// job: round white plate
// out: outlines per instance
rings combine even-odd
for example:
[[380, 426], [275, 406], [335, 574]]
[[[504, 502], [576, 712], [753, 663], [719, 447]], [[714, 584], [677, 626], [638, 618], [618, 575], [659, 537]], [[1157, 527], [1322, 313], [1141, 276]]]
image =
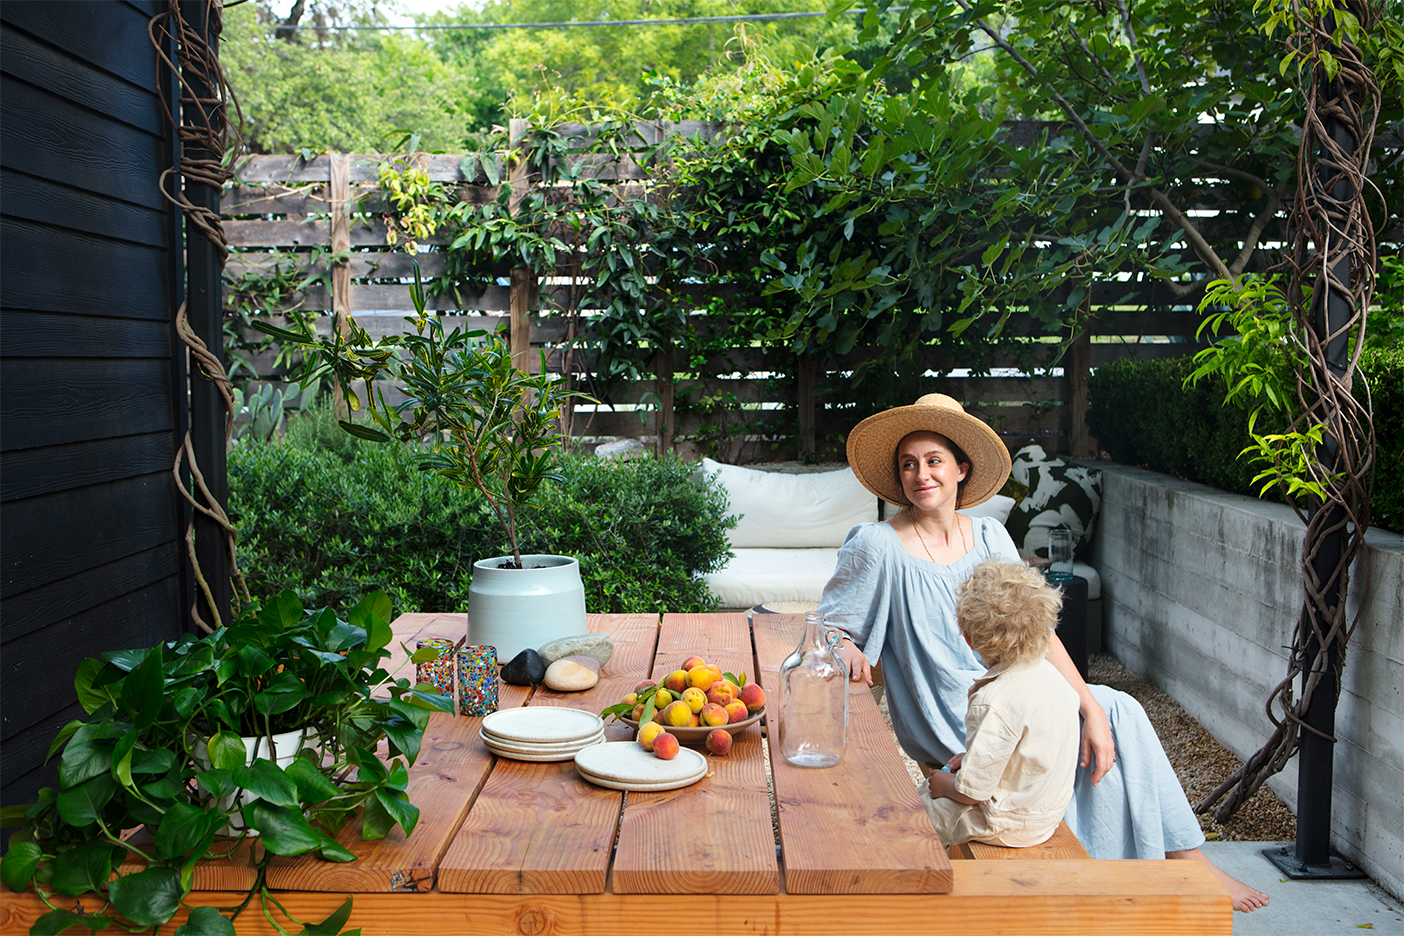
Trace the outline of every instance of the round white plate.
[[[693, 749], [681, 748], [673, 760], [663, 760], [632, 741], [608, 742], [581, 750], [574, 756], [577, 767], [589, 775], [592, 779], [611, 783], [646, 784], [652, 785], [674, 783], [681, 786], [694, 782], [707, 772], [706, 758]], [[667, 787], [655, 786], [654, 790]]]
[[547, 753], [574, 752], [585, 746], [603, 741], [604, 735], [603, 729], [586, 739], [559, 743], [533, 743], [505, 741], [479, 730], [480, 739], [487, 745], [497, 748], [525, 753]]
[[576, 709], [552, 706], [530, 706], [499, 710], [484, 717], [480, 729], [485, 735], [507, 743], [562, 743], [589, 738], [602, 730], [604, 721], [594, 713]]
[[652, 792], [673, 790], [692, 785], [703, 779], [708, 772], [705, 768], [694, 776], [690, 778], [656, 783], [639, 783], [601, 778], [580, 769], [577, 764], [576, 770], [584, 780], [598, 786], [630, 792]]
[[564, 751], [531, 752], [518, 749], [499, 748], [490, 742], [485, 742], [486, 748], [492, 753], [501, 758], [536, 763], [572, 761], [579, 750], [603, 743], [602, 739], [585, 743], [584, 748]]

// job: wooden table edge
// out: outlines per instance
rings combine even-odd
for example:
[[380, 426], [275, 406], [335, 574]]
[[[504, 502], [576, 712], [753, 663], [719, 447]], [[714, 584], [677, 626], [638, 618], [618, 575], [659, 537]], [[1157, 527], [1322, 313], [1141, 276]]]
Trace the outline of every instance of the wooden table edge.
[[[1231, 898], [1203, 863], [1184, 861], [1003, 861], [953, 863], [954, 889], [950, 894], [776, 895], [665, 895], [668, 917], [708, 918], [711, 928], [733, 933], [797, 934], [841, 931], [848, 936], [929, 936], [936, 919], [941, 929], [969, 936], [986, 933], [1107, 934], [1131, 932], [1169, 934], [1232, 934]], [[404, 933], [407, 922], [422, 936], [500, 933], [608, 935], [657, 929], [660, 895], [464, 895], [432, 891], [420, 894], [356, 894], [349, 926], [362, 927], [367, 935]], [[0, 888], [0, 933], [23, 933], [49, 909], [32, 890], [19, 894]], [[345, 900], [346, 894], [279, 891], [276, 895], [292, 914], [305, 921], [323, 920]], [[239, 934], [275, 934], [254, 903], [237, 922]], [[190, 906], [231, 906], [243, 900], [239, 893], [197, 892], [188, 896]], [[92, 896], [55, 900], [55, 906], [70, 907], [79, 902], [95, 910], [101, 902]]]

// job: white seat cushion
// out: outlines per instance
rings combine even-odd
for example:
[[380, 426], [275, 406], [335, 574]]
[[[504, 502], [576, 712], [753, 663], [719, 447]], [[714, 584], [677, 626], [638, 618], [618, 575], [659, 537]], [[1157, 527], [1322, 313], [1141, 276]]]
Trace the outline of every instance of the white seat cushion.
[[835, 572], [838, 548], [734, 548], [735, 557], [724, 570], [703, 577], [712, 593], [718, 597], [722, 608], [747, 608], [764, 603], [784, 601], [818, 601], [824, 586]]

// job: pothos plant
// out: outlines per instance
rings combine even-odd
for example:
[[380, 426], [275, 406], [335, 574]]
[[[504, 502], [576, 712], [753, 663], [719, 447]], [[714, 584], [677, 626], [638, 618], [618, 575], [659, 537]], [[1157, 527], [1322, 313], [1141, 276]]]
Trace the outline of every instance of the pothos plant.
[[[1254, 443], [1238, 454], [1263, 467], [1252, 481], [1260, 486], [1259, 497], [1277, 487], [1290, 502], [1305, 496], [1325, 501], [1324, 481], [1310, 470], [1327, 429], [1323, 423], [1297, 419], [1295, 373], [1306, 368], [1308, 351], [1293, 327], [1293, 315], [1281, 282], [1269, 277], [1245, 276], [1241, 281], [1219, 280], [1209, 283], [1199, 311], [1206, 316], [1196, 334], [1202, 340], [1211, 334], [1217, 341], [1195, 355], [1195, 368], [1185, 380], [1187, 386], [1218, 376], [1226, 386], [1225, 404], [1241, 398], [1251, 407], [1247, 429]], [[1282, 433], [1259, 433], [1258, 421], [1266, 413], [1275, 413], [1292, 426]]]
[[[161, 927], [177, 913], [191, 889], [196, 862], [229, 851], [215, 841], [237, 826], [235, 844], [255, 830], [262, 848], [256, 881], [238, 908], [195, 908], [177, 934], [233, 934], [232, 922], [258, 895], [269, 922], [285, 933], [272, 915], [263, 876], [269, 856], [316, 853], [328, 861], [351, 862], [356, 856], [335, 838], [358, 810], [363, 816], [362, 839], [382, 838], [397, 825], [410, 835], [420, 812], [407, 799], [408, 768], [416, 760], [430, 711], [452, 711], [449, 698], [387, 671], [391, 602], [382, 592], [368, 595], [342, 621], [329, 609], [307, 612], [290, 589], [215, 633], [140, 649], [108, 652], [79, 664], [74, 687], [88, 718], [70, 722], [57, 734], [49, 753], [60, 752], [58, 789], [43, 788], [36, 803], [5, 808], [2, 825], [16, 828], [0, 868], [0, 878], [16, 892], [32, 885], [51, 911], [38, 919], [30, 933], [58, 933], [76, 925], [96, 931], [114, 923], [130, 930]], [[287, 767], [249, 754], [243, 737], [266, 737], [270, 752], [275, 733], [306, 728], [304, 746]], [[350, 912], [350, 899], [331, 918], [309, 925], [303, 932], [337, 932]], [[96, 911], [62, 900], [92, 892], [106, 899]], [[376, 754], [381, 739], [387, 743], [388, 762]], [[149, 837], [122, 835], [144, 825]]]
[[[352, 410], [365, 409], [373, 425], [342, 420], [344, 430], [369, 441], [428, 445], [420, 465], [464, 487], [479, 490], [502, 528], [511, 550], [513, 568], [523, 568], [517, 529], [518, 518], [546, 481], [564, 480], [555, 469], [554, 450], [562, 441], [559, 419], [563, 405], [571, 398], [591, 399], [548, 372], [543, 352], [539, 374], [530, 375], [517, 366], [505, 341], [482, 331], [445, 330], [440, 319], [425, 312], [426, 298], [417, 260], [411, 296], [416, 312], [411, 333], [374, 340], [352, 318], [346, 335], [319, 336], [310, 331], [294, 332], [257, 322], [265, 332], [314, 349], [316, 357], [302, 377], [304, 387], [329, 372], [340, 382]], [[382, 378], [391, 380], [405, 393], [404, 401], [392, 406], [384, 397]], [[365, 401], [356, 391], [354, 382], [361, 382]]]

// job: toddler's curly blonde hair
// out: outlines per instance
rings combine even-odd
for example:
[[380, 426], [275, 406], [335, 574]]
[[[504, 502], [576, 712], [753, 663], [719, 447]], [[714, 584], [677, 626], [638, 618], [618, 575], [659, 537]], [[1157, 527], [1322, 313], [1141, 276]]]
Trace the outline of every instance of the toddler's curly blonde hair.
[[989, 559], [981, 563], [961, 587], [956, 608], [958, 627], [987, 664], [1027, 662], [1043, 657], [1048, 650], [1050, 633], [1055, 628], [1062, 603], [1062, 593], [1046, 583], [1039, 571], [1026, 564]]

